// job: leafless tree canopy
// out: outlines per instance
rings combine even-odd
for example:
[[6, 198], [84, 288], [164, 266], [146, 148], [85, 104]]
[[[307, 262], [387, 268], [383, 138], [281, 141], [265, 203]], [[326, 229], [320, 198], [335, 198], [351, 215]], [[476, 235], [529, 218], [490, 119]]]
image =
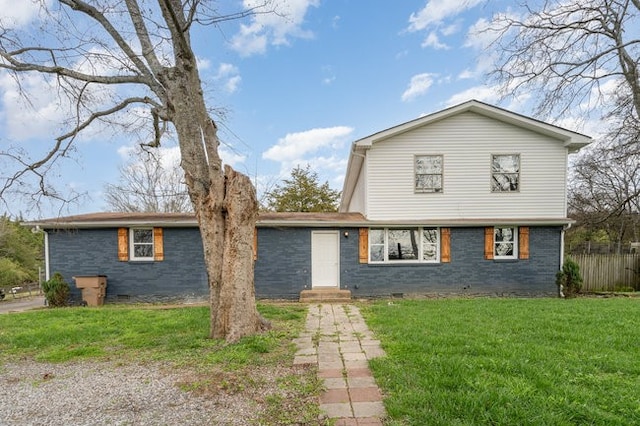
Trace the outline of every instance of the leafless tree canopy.
[[640, 163], [635, 155], [629, 155], [626, 151], [627, 147], [601, 143], [580, 154], [574, 167], [569, 187], [569, 212], [572, 217], [578, 220], [578, 226], [584, 227], [591, 232], [602, 230], [606, 233], [611, 241], [619, 244], [627, 240], [639, 241], [640, 237]]
[[119, 167], [120, 176], [117, 184], [105, 184], [104, 195], [105, 201], [110, 210], [124, 212], [188, 212], [193, 211], [184, 180], [184, 174], [177, 163], [163, 156], [162, 151], [139, 148], [132, 155], [131, 160], [126, 164]]
[[637, 143], [640, 126], [640, 0], [547, 0], [521, 3], [522, 16], [514, 13], [497, 16], [487, 30], [495, 33], [497, 39], [492, 47], [498, 52], [499, 60], [496, 68], [492, 75], [502, 86], [503, 94], [513, 94], [533, 98], [537, 104], [537, 116], [557, 118], [577, 110], [588, 111], [598, 110], [610, 120], [612, 136]]
[[213, 25], [257, 13], [268, 12], [269, 0], [259, 4], [255, 8], [225, 13], [225, 4], [211, 0], [37, 0], [41, 15], [27, 27], [13, 26], [10, 22], [0, 21], [0, 68], [12, 75], [18, 83], [33, 75], [44, 76], [60, 97], [60, 107], [67, 109], [68, 121], [63, 123], [64, 129], [44, 154], [33, 156], [18, 147], [6, 150], [0, 154], [17, 167], [15, 173], [4, 176], [0, 188], [0, 200], [12, 188], [20, 188], [25, 182], [36, 181], [30, 193], [58, 196], [48, 183], [47, 172], [60, 160], [68, 156], [80, 134], [103, 124], [121, 123], [126, 126], [151, 129], [145, 142], [148, 147], [159, 147], [165, 132], [172, 130], [180, 146], [181, 164], [189, 194], [200, 228], [210, 289], [211, 319], [211, 336], [233, 341], [262, 329], [265, 325], [256, 310], [253, 282], [253, 264], [245, 259], [252, 259], [252, 245], [257, 209], [255, 190], [247, 177], [223, 166], [218, 151], [217, 126], [204, 99], [196, 58], [191, 42], [191, 31], [194, 25]]

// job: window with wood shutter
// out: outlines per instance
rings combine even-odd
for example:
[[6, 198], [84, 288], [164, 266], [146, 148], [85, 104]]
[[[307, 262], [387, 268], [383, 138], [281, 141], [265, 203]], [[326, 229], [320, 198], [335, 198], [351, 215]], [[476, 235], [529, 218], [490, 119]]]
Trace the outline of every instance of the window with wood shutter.
[[485, 227], [485, 259], [489, 260], [494, 259], [498, 260], [503, 259], [529, 259], [529, 227], [503, 226]]

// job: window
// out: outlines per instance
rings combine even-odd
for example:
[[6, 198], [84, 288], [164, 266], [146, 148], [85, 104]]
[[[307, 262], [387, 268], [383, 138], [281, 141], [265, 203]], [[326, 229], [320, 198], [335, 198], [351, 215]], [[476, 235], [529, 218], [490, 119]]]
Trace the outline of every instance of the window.
[[509, 154], [507, 155], [492, 155], [491, 174], [491, 192], [514, 192], [519, 190], [520, 160], [520, 154]]
[[131, 254], [131, 260], [154, 260], [154, 237], [153, 228], [130, 228]]
[[414, 166], [415, 170], [415, 191], [425, 193], [442, 192], [442, 183], [443, 161], [442, 155], [420, 155], [415, 157], [415, 162]]
[[518, 227], [494, 227], [494, 240], [493, 244], [494, 256], [495, 259], [505, 259], [516, 258], [518, 252], [517, 245]]
[[372, 228], [369, 232], [369, 259], [371, 263], [396, 262], [438, 262], [440, 255], [440, 233], [438, 228], [418, 228]]

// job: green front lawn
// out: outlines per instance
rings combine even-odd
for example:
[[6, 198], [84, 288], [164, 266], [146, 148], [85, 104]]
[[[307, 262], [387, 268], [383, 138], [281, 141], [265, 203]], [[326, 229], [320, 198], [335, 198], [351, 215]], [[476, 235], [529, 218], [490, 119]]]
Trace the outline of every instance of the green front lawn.
[[640, 424], [640, 300], [621, 298], [604, 299], [582, 298], [569, 300], [553, 299], [508, 299], [478, 298], [474, 299], [446, 299], [380, 302], [361, 308], [367, 323], [380, 339], [388, 357], [371, 361], [372, 370], [384, 394], [391, 425], [466, 425], [489, 424], [512, 425], [617, 425]]

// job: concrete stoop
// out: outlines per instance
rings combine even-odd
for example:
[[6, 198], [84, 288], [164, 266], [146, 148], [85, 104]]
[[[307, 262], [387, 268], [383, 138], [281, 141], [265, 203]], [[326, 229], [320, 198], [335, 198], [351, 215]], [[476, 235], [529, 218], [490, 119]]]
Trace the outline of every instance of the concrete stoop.
[[351, 301], [351, 292], [348, 290], [343, 290], [335, 288], [329, 288], [327, 289], [321, 289], [303, 290], [300, 294], [299, 301], [303, 303], [313, 303], [317, 302], [328, 303], [347, 303]]

